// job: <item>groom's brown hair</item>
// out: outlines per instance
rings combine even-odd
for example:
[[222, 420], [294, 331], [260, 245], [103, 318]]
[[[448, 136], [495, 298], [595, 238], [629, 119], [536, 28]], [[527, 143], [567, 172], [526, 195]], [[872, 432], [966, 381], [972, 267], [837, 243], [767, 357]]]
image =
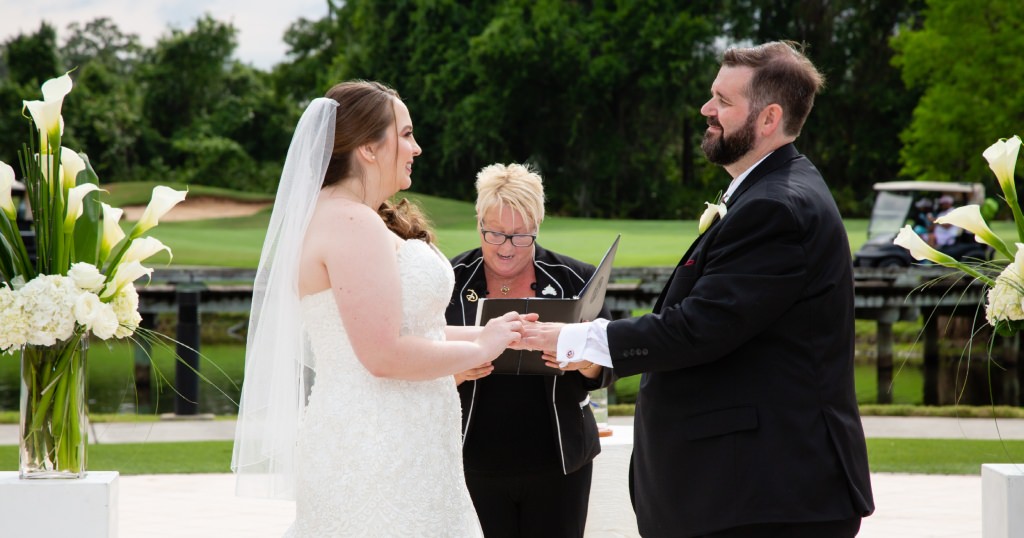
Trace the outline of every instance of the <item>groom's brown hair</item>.
[[722, 65], [729, 67], [749, 67], [755, 71], [746, 91], [746, 96], [751, 102], [751, 111], [759, 111], [769, 104], [778, 103], [784, 111], [783, 133], [792, 136], [798, 136], [813, 106], [815, 95], [823, 89], [825, 84], [824, 77], [801, 51], [799, 45], [790, 41], [778, 41], [747, 48], [733, 48], [724, 52]]

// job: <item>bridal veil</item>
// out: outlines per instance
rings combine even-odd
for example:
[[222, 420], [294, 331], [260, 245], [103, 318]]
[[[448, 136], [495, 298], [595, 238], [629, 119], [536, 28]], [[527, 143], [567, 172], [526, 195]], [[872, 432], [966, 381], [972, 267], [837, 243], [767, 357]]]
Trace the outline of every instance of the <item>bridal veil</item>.
[[294, 499], [295, 463], [294, 457], [298, 419], [304, 405], [305, 389], [314, 370], [313, 356], [302, 328], [298, 287], [299, 261], [306, 231], [330, 161], [334, 139], [337, 101], [327, 98], [317, 98], [309, 104], [297, 124], [287, 155], [254, 283], [243, 382], [231, 468], [237, 474], [236, 495]]

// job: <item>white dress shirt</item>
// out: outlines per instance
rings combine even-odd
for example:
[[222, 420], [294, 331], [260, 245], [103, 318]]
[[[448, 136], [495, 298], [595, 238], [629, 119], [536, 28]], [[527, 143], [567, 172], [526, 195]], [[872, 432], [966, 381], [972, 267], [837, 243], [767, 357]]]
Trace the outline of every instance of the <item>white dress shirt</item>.
[[[612, 368], [606, 328], [609, 320], [598, 319], [593, 321], [566, 325], [559, 334], [557, 345], [557, 359], [560, 366], [564, 368], [567, 364], [584, 360], [605, 367]], [[732, 180], [727, 190], [722, 197], [722, 202], [726, 203], [750, 172], [768, 157], [773, 151], [767, 154], [742, 173]]]

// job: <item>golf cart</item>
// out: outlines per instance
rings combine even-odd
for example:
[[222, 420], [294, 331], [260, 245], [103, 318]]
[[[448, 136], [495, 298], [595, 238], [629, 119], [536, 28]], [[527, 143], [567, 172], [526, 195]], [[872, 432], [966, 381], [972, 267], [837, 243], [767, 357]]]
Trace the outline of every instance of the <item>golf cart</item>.
[[[917, 217], [921, 212], [933, 211], [936, 216], [939, 211], [939, 201], [954, 208], [970, 204], [984, 204], [984, 185], [977, 183], [963, 183], [920, 181], [893, 181], [873, 184], [873, 188], [877, 193], [868, 228], [868, 239], [854, 255], [854, 267], [906, 267], [918, 262], [911, 257], [908, 250], [893, 244], [893, 240], [902, 227], [909, 224], [922, 234], [928, 233]], [[991, 247], [975, 241], [973, 234], [956, 228], [957, 236], [935, 248], [959, 260], [968, 259], [989, 260], [993, 253]]]

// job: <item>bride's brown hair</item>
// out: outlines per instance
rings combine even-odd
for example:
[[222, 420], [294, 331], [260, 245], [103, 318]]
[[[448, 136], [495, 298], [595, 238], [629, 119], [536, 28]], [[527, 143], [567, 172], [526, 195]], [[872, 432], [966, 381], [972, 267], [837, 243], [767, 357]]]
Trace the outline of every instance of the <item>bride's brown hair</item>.
[[[334, 142], [331, 158], [325, 175], [323, 187], [332, 185], [361, 172], [354, 164], [353, 153], [359, 146], [384, 140], [387, 135], [387, 128], [395, 128], [394, 100], [400, 100], [398, 93], [393, 89], [379, 82], [357, 80], [340, 83], [329, 89], [325, 96], [338, 102]], [[420, 239], [432, 244], [434, 237], [429, 222], [417, 205], [404, 198], [396, 204], [387, 199], [378, 209], [378, 213], [393, 232], [404, 239]]]

